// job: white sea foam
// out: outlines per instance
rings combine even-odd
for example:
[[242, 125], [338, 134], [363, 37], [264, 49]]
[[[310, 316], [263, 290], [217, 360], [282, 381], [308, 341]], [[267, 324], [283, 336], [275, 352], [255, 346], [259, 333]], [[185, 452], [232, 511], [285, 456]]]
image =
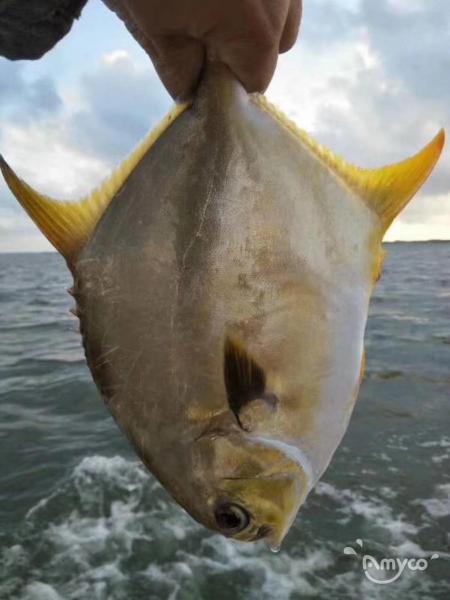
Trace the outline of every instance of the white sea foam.
[[439, 465], [439, 464], [450, 459], [450, 439], [448, 436], [444, 436], [437, 440], [432, 440], [418, 444], [421, 448], [432, 448], [437, 450], [440, 449], [445, 450], [442, 452], [437, 453], [439, 454], [434, 454], [431, 458], [432, 462]]
[[[48, 550], [48, 556], [39, 568], [33, 568], [32, 581], [18, 590], [15, 597], [21, 600], [38, 600], [119, 599], [132, 597], [128, 589], [133, 578], [139, 577], [148, 595], [166, 600], [208, 597], [208, 581], [213, 580], [220, 587], [243, 575], [252, 583], [247, 596], [249, 600], [263, 600], [275, 597], [279, 600], [289, 600], [293, 592], [314, 597], [319, 592], [310, 580], [332, 566], [339, 554], [334, 555], [319, 542], [294, 558], [285, 552], [275, 556], [269, 553], [264, 544], [249, 545], [237, 543], [207, 532], [193, 521], [168, 498], [164, 491], [138, 464], [119, 457], [108, 458], [95, 456], [86, 458], [75, 468], [69, 482], [30, 510], [27, 517], [28, 527], [39, 527], [40, 543]], [[9, 547], [10, 564], [18, 565], [21, 560], [24, 570], [29, 573], [34, 550], [26, 542]]]
[[39, 582], [35, 582], [30, 584], [26, 587], [24, 591], [23, 600], [63, 600], [62, 596], [59, 595], [55, 589], [51, 586], [45, 583]]
[[249, 580], [254, 582], [254, 588], [248, 594], [248, 598], [252, 600], [258, 600], [262, 598], [276, 598], [280, 600], [289, 600], [293, 591], [302, 595], [315, 596], [318, 592], [308, 581], [308, 577], [329, 567], [334, 564], [334, 557], [324, 548], [317, 548], [309, 552], [306, 556], [293, 558], [283, 552], [278, 555], [271, 555], [259, 546], [253, 546], [231, 542], [216, 534], [202, 541], [200, 552], [196, 554], [179, 553], [195, 573], [206, 569], [211, 575], [220, 574], [232, 576], [237, 572], [245, 571], [248, 575]]
[[425, 442], [418, 444], [420, 447], [429, 448], [439, 447], [442, 448], [450, 448], [450, 438], [444, 436], [439, 440], [433, 440]]
[[435, 464], [439, 464], [445, 461], [446, 460], [450, 459], [450, 454], [448, 453], [444, 453], [446, 454], [441, 454], [432, 456], [431, 459]]
[[[380, 528], [389, 533], [391, 538], [391, 544], [399, 544], [408, 539], [408, 536], [414, 535], [418, 532], [418, 528], [414, 525], [406, 521], [403, 514], [394, 515], [392, 507], [376, 496], [368, 497], [360, 492], [347, 489], [339, 489], [326, 482], [319, 482], [314, 492], [319, 495], [327, 496], [333, 500], [337, 505], [337, 511], [345, 515], [347, 524], [351, 518], [356, 516], [363, 517], [368, 523], [370, 527], [376, 528]], [[384, 497], [389, 497], [384, 494]]]
[[414, 558], [429, 558], [433, 553], [433, 551], [428, 551], [424, 549], [418, 544], [414, 542], [408, 540], [397, 546], [396, 550], [397, 554], [401, 557]]
[[379, 492], [384, 498], [389, 499], [393, 499], [397, 497], [399, 495], [396, 491], [391, 488], [387, 486], [382, 486], [379, 488]]
[[380, 460], [387, 462], [392, 462], [392, 458], [390, 456], [383, 452], [379, 452], [377, 456]]
[[[348, 600], [378, 597], [368, 595], [362, 570], [356, 561], [347, 563], [348, 572], [336, 574], [336, 564], [343, 556], [341, 546], [331, 542], [309, 539], [295, 546], [295, 552], [283, 551], [276, 556], [269, 553], [264, 544], [249, 545], [232, 542], [199, 526], [171, 501], [158, 483], [147, 474], [139, 464], [119, 457], [108, 458], [95, 456], [86, 458], [75, 468], [67, 484], [36, 505], [26, 519], [29, 536], [10, 546], [2, 555], [11, 573], [10, 588], [0, 587], [0, 596], [20, 600], [120, 600], [149, 597], [165, 600], [211, 599], [217, 590], [234, 598], [236, 589], [245, 590], [240, 597], [250, 600], [289, 600], [293, 597], [344, 597]], [[383, 501], [368, 494], [335, 487], [324, 482], [319, 484], [317, 493], [330, 499], [336, 506], [336, 513], [348, 517], [359, 517], [389, 533], [399, 555], [411, 553], [419, 557], [421, 550], [409, 538], [416, 530]], [[37, 565], [33, 561], [37, 552], [46, 553]], [[421, 591], [428, 585], [425, 576], [419, 583]], [[395, 600], [395, 596], [386, 595], [382, 600]]]
[[420, 499], [413, 502], [415, 504], [421, 504], [432, 518], [443, 518], [450, 515], [450, 483], [436, 486], [435, 491], [435, 496], [427, 499]]

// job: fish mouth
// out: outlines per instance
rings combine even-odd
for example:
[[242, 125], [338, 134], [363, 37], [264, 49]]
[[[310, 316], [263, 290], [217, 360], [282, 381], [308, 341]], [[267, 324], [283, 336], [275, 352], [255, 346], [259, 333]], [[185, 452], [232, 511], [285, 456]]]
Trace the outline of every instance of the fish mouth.
[[264, 525], [260, 527], [259, 528], [257, 532], [249, 541], [253, 542], [261, 540], [266, 538], [270, 538], [272, 536], [273, 532], [273, 528], [269, 526], [265, 525]]

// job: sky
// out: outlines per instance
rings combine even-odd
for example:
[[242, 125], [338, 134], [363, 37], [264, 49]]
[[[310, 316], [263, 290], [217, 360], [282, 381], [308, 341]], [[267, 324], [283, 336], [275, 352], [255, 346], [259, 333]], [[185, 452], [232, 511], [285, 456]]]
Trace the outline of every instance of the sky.
[[[377, 167], [406, 158], [420, 149], [443, 127], [450, 133], [450, 11], [446, 0], [304, 0], [303, 23], [298, 41], [292, 50], [281, 57], [267, 96], [304, 130], [347, 160], [363, 167]], [[61, 200], [76, 200], [98, 185], [128, 154], [172, 106], [172, 101], [158, 79], [148, 58], [114, 14], [109, 12], [99, 0], [90, 0], [68, 36], [39, 61], [9, 61], [0, 57], [0, 150], [19, 175], [39, 191]], [[450, 239], [450, 146], [449, 142], [432, 177], [386, 234], [386, 241], [405, 240]], [[1, 180], [0, 185], [0, 252], [48, 251], [51, 246], [22, 210]]]

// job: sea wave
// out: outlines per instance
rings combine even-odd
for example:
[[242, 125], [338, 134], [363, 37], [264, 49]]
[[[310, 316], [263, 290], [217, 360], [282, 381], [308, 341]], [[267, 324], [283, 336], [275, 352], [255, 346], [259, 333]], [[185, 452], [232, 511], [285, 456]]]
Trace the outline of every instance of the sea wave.
[[[0, 595], [1, 599], [32, 600], [113, 600], [154, 598], [160, 600], [204, 600], [233, 598], [251, 600], [292, 600], [307, 597], [331, 597], [349, 600], [365, 598], [395, 599], [398, 591], [379, 596], [378, 591], [367, 585], [360, 564], [343, 557], [343, 548], [333, 542], [317, 541], [300, 545], [295, 553], [270, 554], [263, 544], [251, 545], [239, 544], [204, 530], [173, 502], [159, 484], [136, 462], [121, 457], [88, 456], [76, 465], [67, 481], [28, 511], [21, 531], [12, 537], [4, 547], [0, 563]], [[398, 554], [423, 556], [426, 552], [410, 539], [416, 532], [416, 527], [395, 515], [388, 503], [322, 482], [315, 493], [318, 498], [326, 496], [336, 504], [339, 513], [349, 516], [359, 516], [389, 532], [392, 541], [386, 552], [396, 548]], [[413, 586], [425, 593], [432, 584], [424, 573], [418, 583], [407, 574], [398, 589], [406, 591]]]
[[[264, 544], [240, 545], [208, 531], [193, 521], [138, 463], [98, 397], [83, 358], [77, 324], [67, 313], [73, 300], [65, 293], [71, 279], [62, 259], [55, 254], [0, 256], [0, 438], [1, 442], [0, 501], [0, 600], [200, 600], [304, 600], [310, 598], [341, 600], [395, 600], [399, 598], [447, 600], [450, 596], [447, 526], [450, 511], [448, 465], [450, 454], [448, 391], [450, 355], [449, 307], [444, 296], [450, 277], [450, 244], [438, 245], [390, 245], [384, 275], [376, 289], [367, 331], [367, 375], [346, 437], [323, 480], [301, 510], [278, 555], [271, 554]], [[424, 573], [407, 571], [391, 586], [378, 586], [365, 578], [360, 557], [345, 556], [342, 549], [362, 538], [365, 552], [376, 557], [426, 558], [434, 551], [440, 555]], [[412, 269], [421, 271], [421, 282], [405, 282]]]
[[419, 499], [413, 502], [416, 504], [421, 504], [432, 518], [441, 519], [450, 516], [450, 483], [447, 483], [436, 486], [433, 497], [425, 499]]
[[209, 590], [222, 589], [242, 583], [247, 591], [245, 598], [288, 600], [294, 591], [315, 595], [314, 589], [305, 577], [334, 565], [334, 557], [324, 548], [316, 548], [294, 559], [286, 555], [268, 559], [266, 547], [239, 544], [206, 532], [173, 503], [161, 487], [138, 463], [119, 457], [89, 456], [74, 468], [68, 482], [31, 508], [26, 517], [23, 535], [3, 551], [2, 564], [9, 572], [8, 581], [0, 586], [1, 597], [54, 599], [117, 598], [211, 598]]

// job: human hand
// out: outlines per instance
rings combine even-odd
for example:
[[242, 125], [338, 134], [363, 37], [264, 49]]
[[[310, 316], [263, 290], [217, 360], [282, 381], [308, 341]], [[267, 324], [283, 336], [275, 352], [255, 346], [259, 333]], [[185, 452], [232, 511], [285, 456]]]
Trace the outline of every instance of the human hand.
[[296, 41], [302, 12], [302, 0], [103, 0], [123, 20], [128, 29], [150, 56], [161, 80], [171, 95], [178, 100], [186, 100], [195, 91], [207, 55], [226, 64], [249, 92], [264, 91], [271, 81], [277, 62], [278, 54], [289, 50]]

